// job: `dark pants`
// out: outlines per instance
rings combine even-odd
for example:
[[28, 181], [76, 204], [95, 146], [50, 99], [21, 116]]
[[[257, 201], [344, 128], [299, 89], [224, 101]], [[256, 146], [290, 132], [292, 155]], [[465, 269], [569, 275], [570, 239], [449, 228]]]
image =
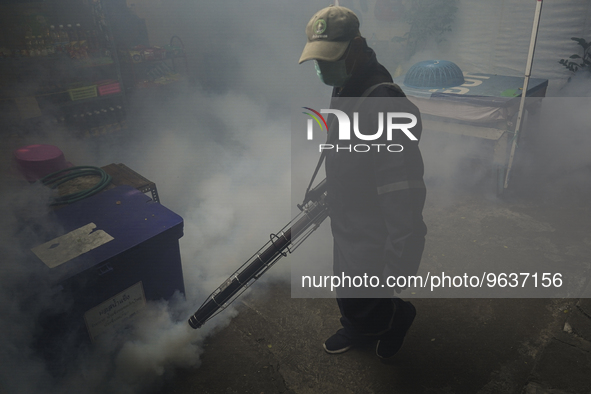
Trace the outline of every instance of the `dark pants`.
[[[340, 321], [347, 333], [353, 337], [358, 335], [379, 336], [392, 328], [397, 308], [402, 309], [403, 300], [394, 296], [394, 289], [386, 287], [373, 288], [337, 289], [337, 302], [342, 316]], [[335, 244], [334, 253], [334, 274], [339, 276], [343, 273], [351, 276], [372, 275], [380, 277], [383, 284], [388, 275], [400, 276], [393, 274], [403, 271], [405, 275], [416, 275], [416, 269], [405, 272], [403, 267], [418, 267], [424, 247], [425, 239], [422, 235], [414, 237], [409, 237], [403, 254], [398, 262], [398, 268], [393, 270], [390, 266], [384, 264], [380, 253], [364, 253], [360, 256], [356, 256], [357, 260], [350, 258], [355, 253], [346, 253]], [[365, 294], [367, 298], [355, 298], [356, 295]], [[364, 260], [365, 264], [354, 264]]]
[[337, 302], [342, 316], [340, 320], [343, 327], [349, 336], [354, 337], [361, 335], [364, 336], [375, 336], [377, 339], [381, 335], [387, 332], [392, 328], [396, 311], [404, 301], [398, 298], [337, 298]]

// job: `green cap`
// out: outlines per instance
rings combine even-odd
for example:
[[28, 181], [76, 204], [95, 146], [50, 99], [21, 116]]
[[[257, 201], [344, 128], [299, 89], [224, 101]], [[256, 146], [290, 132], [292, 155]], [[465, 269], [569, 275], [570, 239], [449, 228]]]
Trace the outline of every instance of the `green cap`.
[[350, 10], [344, 7], [332, 5], [317, 12], [308, 23], [306, 29], [307, 43], [299, 60], [299, 63], [313, 59], [327, 61], [335, 61], [340, 59], [345, 52], [351, 40], [359, 35], [359, 21], [356, 15]]

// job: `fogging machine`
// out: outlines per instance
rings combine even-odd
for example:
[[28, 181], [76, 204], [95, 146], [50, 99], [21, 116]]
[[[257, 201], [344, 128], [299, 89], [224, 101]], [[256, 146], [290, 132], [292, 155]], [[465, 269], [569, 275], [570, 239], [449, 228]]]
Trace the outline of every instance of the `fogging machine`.
[[270, 235], [270, 240], [239, 268], [210, 295], [188, 321], [190, 326], [195, 329], [199, 328], [207, 321], [227, 307], [281, 258], [292, 252], [315, 231], [328, 215], [328, 207], [326, 203], [326, 179], [307, 192], [303, 203], [297, 205], [301, 212], [277, 233]]

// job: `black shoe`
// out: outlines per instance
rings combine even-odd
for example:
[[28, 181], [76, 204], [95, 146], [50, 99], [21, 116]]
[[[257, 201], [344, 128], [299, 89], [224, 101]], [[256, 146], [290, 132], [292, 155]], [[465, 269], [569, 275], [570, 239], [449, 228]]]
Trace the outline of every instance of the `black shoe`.
[[341, 328], [336, 333], [326, 340], [323, 346], [325, 351], [330, 354], [338, 354], [343, 353], [355, 346], [365, 343], [367, 341], [363, 338], [353, 336], [346, 332], [346, 330]]
[[409, 302], [401, 302], [397, 304], [397, 310], [394, 316], [394, 321], [392, 329], [381, 337], [377, 344], [376, 351], [377, 356], [383, 359], [388, 359], [396, 355], [401, 348], [403, 344], [406, 333], [414, 321], [416, 314], [416, 308]]

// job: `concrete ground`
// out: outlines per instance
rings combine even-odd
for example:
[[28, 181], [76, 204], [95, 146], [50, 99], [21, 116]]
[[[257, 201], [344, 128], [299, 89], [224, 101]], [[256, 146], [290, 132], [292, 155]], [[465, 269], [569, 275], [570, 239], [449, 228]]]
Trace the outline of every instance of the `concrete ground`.
[[[591, 299], [565, 298], [495, 298], [415, 299], [417, 317], [407, 336], [404, 346], [391, 362], [383, 363], [375, 356], [375, 344], [351, 350], [341, 355], [327, 355], [322, 348], [322, 342], [339, 328], [339, 313], [334, 299], [291, 299], [289, 284], [278, 283], [266, 288], [254, 289], [249, 296], [237, 301], [240, 312], [228, 325], [207, 338], [200, 368], [180, 371], [161, 389], [160, 394], [204, 393], [414, 393], [479, 393], [574, 394], [591, 393]], [[509, 269], [512, 264], [519, 264], [519, 270], [539, 268], [549, 261], [565, 264], [588, 263], [591, 246], [591, 229], [588, 204], [562, 200], [542, 201], [523, 191], [499, 199], [484, 192], [473, 192], [435, 200], [439, 188], [434, 185], [424, 214], [430, 229], [422, 265], [432, 270], [443, 266], [449, 271], [467, 261], [481, 262], [483, 267]], [[588, 283], [588, 264], [579, 274]]]
[[[181, 369], [159, 390], [159, 394], [216, 393], [406, 393], [412, 394], [459, 393], [577, 394], [591, 393], [591, 298], [424, 298], [413, 300], [417, 310], [417, 317], [409, 332], [402, 350], [387, 364], [376, 358], [374, 345], [355, 349], [341, 355], [327, 355], [321, 344], [340, 327], [338, 310], [334, 299], [292, 299], [288, 283], [276, 283], [265, 287], [255, 286], [248, 296], [236, 301], [240, 313], [225, 326], [206, 338], [199, 368]], [[431, 181], [425, 215], [429, 230], [421, 269], [461, 273], [470, 267], [476, 270], [534, 272], [555, 263], [576, 268], [583, 286], [589, 286], [591, 239], [589, 190], [566, 189], [548, 199], [543, 184], [556, 184], [556, 179], [525, 176], [515, 180], [512, 192], [499, 199], [491, 195], [489, 185], [441, 185]]]

